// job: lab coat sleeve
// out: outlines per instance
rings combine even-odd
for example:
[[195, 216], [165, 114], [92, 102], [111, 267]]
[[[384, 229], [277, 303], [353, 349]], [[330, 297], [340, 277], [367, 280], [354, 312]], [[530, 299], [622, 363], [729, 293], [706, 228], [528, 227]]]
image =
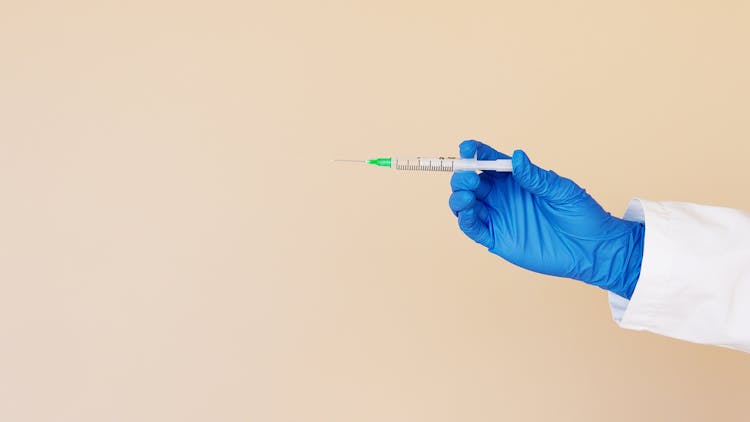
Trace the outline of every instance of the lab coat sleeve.
[[686, 203], [658, 202], [634, 199], [625, 213], [624, 219], [645, 222], [645, 239], [641, 273], [630, 301], [610, 293], [610, 304], [614, 320], [623, 328], [648, 331], [696, 343], [717, 345], [750, 352], [750, 214], [732, 209]]

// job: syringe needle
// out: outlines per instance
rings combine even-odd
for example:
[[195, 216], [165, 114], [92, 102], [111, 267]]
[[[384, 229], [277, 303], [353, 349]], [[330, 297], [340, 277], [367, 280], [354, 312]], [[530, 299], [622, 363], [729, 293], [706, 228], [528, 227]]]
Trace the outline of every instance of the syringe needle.
[[335, 159], [332, 161], [337, 162], [353, 162], [362, 163], [366, 163], [366, 160], [359, 160], [341, 159]]

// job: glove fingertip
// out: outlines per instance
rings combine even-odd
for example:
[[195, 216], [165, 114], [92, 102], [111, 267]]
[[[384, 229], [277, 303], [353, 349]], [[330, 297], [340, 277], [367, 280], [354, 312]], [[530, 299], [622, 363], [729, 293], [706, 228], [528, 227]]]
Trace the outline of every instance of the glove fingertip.
[[449, 206], [454, 213], [454, 215], [466, 209], [474, 204], [475, 200], [475, 196], [473, 192], [467, 191], [459, 191], [452, 193], [449, 199]]
[[473, 172], [469, 171], [458, 171], [453, 173], [450, 183], [453, 191], [468, 190], [475, 190], [480, 182], [479, 175]]
[[513, 152], [512, 161], [513, 171], [514, 173], [523, 171], [530, 163], [530, 161], [526, 153], [522, 149], [518, 149]]
[[478, 145], [478, 141], [474, 140], [464, 140], [459, 146], [460, 158], [473, 158], [477, 151]]
[[451, 188], [454, 192], [462, 190], [472, 190], [471, 186], [474, 186], [478, 184], [474, 179], [476, 175], [475, 173], [464, 171], [456, 171], [451, 177]]
[[470, 238], [476, 242], [484, 246], [489, 248], [491, 244], [491, 238], [489, 228], [478, 219], [475, 210], [472, 208], [458, 212], [458, 221], [460, 229]]
[[472, 208], [459, 211], [458, 216], [458, 222], [460, 227], [468, 234], [467, 230], [471, 228], [474, 222], [474, 212]]

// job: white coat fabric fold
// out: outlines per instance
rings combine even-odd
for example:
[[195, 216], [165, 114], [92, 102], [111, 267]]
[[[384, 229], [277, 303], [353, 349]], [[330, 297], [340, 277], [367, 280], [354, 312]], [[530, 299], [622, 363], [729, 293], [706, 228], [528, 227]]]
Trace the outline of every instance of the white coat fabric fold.
[[610, 304], [614, 320], [623, 328], [648, 331], [692, 342], [722, 346], [750, 352], [750, 214], [732, 209], [686, 203], [657, 202], [634, 198], [623, 217], [628, 220], [644, 222], [646, 227], [643, 259], [640, 277], [630, 301], [610, 293]]

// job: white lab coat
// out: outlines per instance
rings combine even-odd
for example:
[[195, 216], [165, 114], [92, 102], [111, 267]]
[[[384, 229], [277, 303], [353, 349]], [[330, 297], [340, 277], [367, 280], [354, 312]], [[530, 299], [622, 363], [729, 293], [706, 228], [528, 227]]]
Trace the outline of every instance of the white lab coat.
[[634, 199], [625, 213], [624, 219], [645, 222], [645, 241], [641, 273], [633, 295], [630, 301], [610, 293], [610, 304], [614, 320], [623, 328], [648, 331], [696, 343], [717, 345], [750, 352], [750, 214], [732, 209], [686, 203], [658, 202]]

